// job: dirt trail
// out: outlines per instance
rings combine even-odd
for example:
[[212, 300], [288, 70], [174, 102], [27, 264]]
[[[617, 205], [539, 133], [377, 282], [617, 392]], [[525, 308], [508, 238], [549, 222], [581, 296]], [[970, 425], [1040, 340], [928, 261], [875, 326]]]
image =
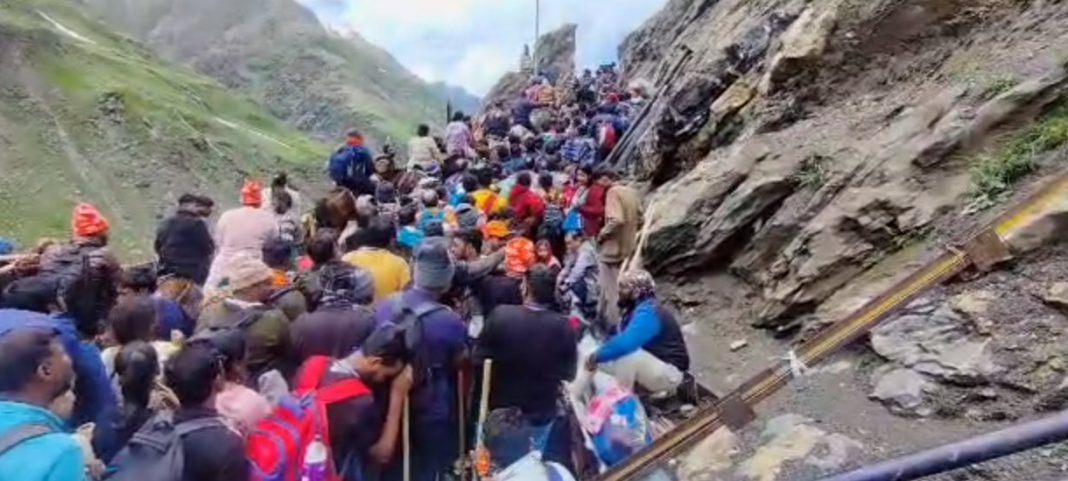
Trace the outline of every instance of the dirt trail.
[[36, 11], [38, 15], [48, 22], [60, 32], [78, 41], [94, 45], [96, 45], [95, 41], [82, 35], [71, 29], [63, 25], [46, 14], [39, 10]]
[[289, 149], [293, 149], [293, 147], [288, 144], [277, 139], [267, 134], [251, 128], [226, 120], [219, 117], [215, 117], [214, 120], [223, 125], [234, 129], [246, 132]]

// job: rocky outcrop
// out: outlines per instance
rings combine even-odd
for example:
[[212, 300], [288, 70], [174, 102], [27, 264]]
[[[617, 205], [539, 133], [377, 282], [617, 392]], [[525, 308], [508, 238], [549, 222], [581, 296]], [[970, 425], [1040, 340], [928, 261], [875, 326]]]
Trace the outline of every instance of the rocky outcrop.
[[[553, 78], [570, 74], [574, 75], [576, 52], [576, 38], [577, 26], [573, 24], [567, 24], [554, 31], [542, 35], [537, 42], [538, 62], [538, 71], [546, 74]], [[506, 105], [510, 105], [513, 100], [520, 95], [529, 84], [532, 72], [508, 72], [490, 90], [483, 99], [483, 108], [502, 102]]]
[[[843, 285], [900, 248], [947, 224], [971, 202], [972, 181], [968, 162], [1045, 113], [1068, 90], [1068, 78], [1055, 56], [1035, 56], [1029, 46], [1016, 47], [983, 30], [984, 22], [1010, 22], [1040, 39], [1056, 32], [1050, 15], [1067, 13], [1068, 7], [1045, 4], [1023, 14], [1001, 2], [939, 2], [932, 0], [834, 0], [819, 2], [780, 0], [675, 0], [624, 43], [622, 55], [625, 75], [655, 80], [666, 91], [648, 117], [651, 127], [641, 130], [636, 157], [621, 161], [652, 187], [650, 211], [656, 212], [644, 255], [647, 266], [664, 275], [728, 270], [756, 288], [763, 301], [754, 324], [773, 328], [812, 310]], [[997, 87], [959, 77], [959, 61], [994, 69], [1010, 61], [1027, 74], [1023, 81]], [[685, 48], [694, 51], [682, 73], [672, 78], [659, 78]], [[992, 44], [1007, 50], [990, 56]], [[1043, 228], [1052, 233], [1059, 222]]]

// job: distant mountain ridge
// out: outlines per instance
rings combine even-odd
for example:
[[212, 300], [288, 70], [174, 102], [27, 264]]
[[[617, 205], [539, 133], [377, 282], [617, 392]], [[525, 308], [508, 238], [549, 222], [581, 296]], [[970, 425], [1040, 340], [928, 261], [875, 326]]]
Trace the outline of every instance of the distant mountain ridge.
[[419, 123], [440, 124], [444, 121], [447, 95], [410, 72], [387, 52], [352, 32], [341, 34], [325, 28], [312, 11], [293, 0], [81, 0], [110, 24], [145, 44], [165, 58], [182, 63], [219, 80], [225, 85], [245, 92], [276, 115], [298, 128], [326, 141], [337, 141], [349, 128], [359, 128], [378, 143], [391, 139], [399, 145]]
[[[131, 260], [148, 260], [152, 257], [151, 240], [161, 217], [173, 211], [177, 198], [188, 191], [211, 195], [222, 209], [238, 203], [241, 183], [247, 178], [266, 180], [276, 172], [285, 171], [310, 197], [326, 185], [321, 167], [331, 148], [313, 140], [275, 117], [257, 103], [188, 68], [165, 61], [87, 13], [85, 5], [74, 0], [6, 0], [0, 3], [0, 234], [27, 247], [40, 237], [69, 237], [71, 208], [78, 202], [90, 202], [99, 207], [111, 222], [111, 246]], [[137, 6], [152, 7], [152, 0], [138, 0]]]

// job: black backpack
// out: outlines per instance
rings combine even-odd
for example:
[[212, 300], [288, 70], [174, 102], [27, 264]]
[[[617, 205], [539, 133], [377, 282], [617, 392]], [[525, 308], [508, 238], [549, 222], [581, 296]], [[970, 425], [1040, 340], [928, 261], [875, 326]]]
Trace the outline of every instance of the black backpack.
[[194, 432], [217, 427], [225, 427], [221, 418], [213, 417], [202, 418], [176, 424], [171, 413], [164, 411], [149, 420], [131, 439], [115, 458], [112, 463], [117, 469], [114, 474], [106, 478], [109, 481], [182, 481], [184, 472], [184, 451], [181, 439]]
[[424, 318], [433, 313], [446, 308], [437, 302], [422, 302], [410, 307], [403, 301], [403, 294], [398, 294], [392, 299], [393, 305], [393, 311], [392, 322], [404, 332], [406, 346], [413, 356], [411, 364], [413, 368], [413, 385], [419, 385], [432, 377], [433, 371], [445, 366], [435, 366], [430, 362], [424, 339], [425, 333]]

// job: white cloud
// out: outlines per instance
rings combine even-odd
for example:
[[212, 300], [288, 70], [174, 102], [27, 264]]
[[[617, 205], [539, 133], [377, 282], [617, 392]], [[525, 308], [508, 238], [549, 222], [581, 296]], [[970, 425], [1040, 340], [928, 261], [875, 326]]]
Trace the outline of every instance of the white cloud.
[[[534, 0], [299, 0], [318, 12], [324, 22], [343, 29], [354, 30], [370, 41], [388, 50], [413, 72], [429, 80], [441, 80], [461, 86], [479, 95], [484, 94], [502, 74], [518, 67], [518, 59], [524, 44], [532, 43], [534, 36]], [[615, 59], [617, 47], [624, 37], [660, 8], [667, 0], [541, 0], [542, 20], [541, 31], [545, 33], [566, 23], [578, 23], [578, 61], [580, 65], [591, 66]]]

